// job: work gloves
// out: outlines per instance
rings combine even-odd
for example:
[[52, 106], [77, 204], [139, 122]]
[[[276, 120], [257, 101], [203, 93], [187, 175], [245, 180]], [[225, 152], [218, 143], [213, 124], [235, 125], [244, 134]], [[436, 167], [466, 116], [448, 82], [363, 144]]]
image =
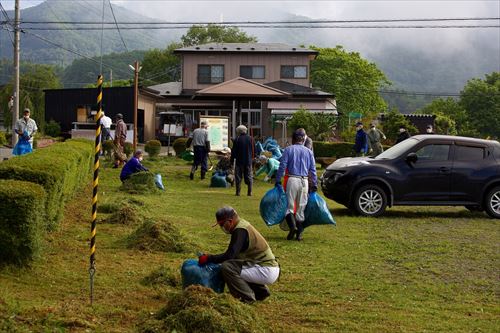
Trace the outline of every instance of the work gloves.
[[276, 187], [282, 186], [281, 181], [276, 181], [275, 186]]
[[264, 182], [270, 181], [268, 180], [271, 179], [267, 176], [264, 178]]
[[309, 192], [311, 193], [313, 192], [317, 192], [318, 188], [317, 189], [317, 185], [312, 185], [310, 188]]
[[208, 256], [207, 254], [203, 254], [198, 257], [198, 264], [201, 265], [206, 265], [204, 264], [208, 263]]

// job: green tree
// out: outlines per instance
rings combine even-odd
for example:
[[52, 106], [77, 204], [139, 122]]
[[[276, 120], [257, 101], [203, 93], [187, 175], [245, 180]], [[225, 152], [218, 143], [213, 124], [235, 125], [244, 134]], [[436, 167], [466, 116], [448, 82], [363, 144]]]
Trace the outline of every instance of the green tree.
[[[20, 76], [20, 102], [19, 107], [21, 116], [23, 108], [30, 108], [31, 112], [31, 116], [37, 123], [43, 131], [45, 122], [44, 116], [45, 106], [44, 107], [45, 98], [44, 89], [57, 89], [62, 87], [58, 77], [54, 66], [23, 63], [22, 62], [23, 72]], [[0, 100], [4, 101], [8, 101], [11, 95], [13, 95], [13, 84], [9, 82], [0, 92]], [[9, 111], [9, 116], [6, 122], [12, 119]]]
[[313, 85], [325, 91], [335, 94], [338, 108], [344, 118], [351, 112], [361, 113], [364, 118], [373, 118], [387, 109], [387, 105], [380, 95], [378, 91], [382, 88], [390, 84], [383, 72], [374, 64], [362, 58], [358, 53], [345, 51], [340, 45], [335, 48], [319, 48], [314, 46], [310, 48], [319, 52], [318, 57], [311, 62], [311, 81]]
[[181, 37], [181, 39], [183, 46], [188, 46], [199, 45], [209, 43], [248, 43], [257, 42], [257, 38], [254, 36], [250, 36], [245, 32], [236, 27], [229, 27], [213, 24], [209, 24], [205, 26], [201, 25], [193, 25], [186, 34]]
[[304, 108], [300, 108], [297, 112], [295, 112], [292, 118], [288, 123], [288, 128], [293, 131], [299, 128], [304, 128], [308, 136], [314, 140], [321, 141], [326, 140], [332, 136], [332, 128], [336, 123], [336, 116], [330, 114], [316, 113], [312, 113], [308, 111]]
[[172, 43], [165, 49], [156, 49], [148, 50], [144, 56], [144, 59], [142, 65], [142, 69], [140, 73], [141, 82], [145, 85], [151, 85], [166, 82], [176, 81], [180, 79], [180, 58], [172, 53], [177, 48], [183, 47], [181, 43]]
[[383, 122], [383, 131], [386, 136], [390, 141], [395, 142], [397, 138], [399, 131], [400, 126], [405, 126], [408, 132], [412, 135], [418, 133], [418, 129], [409, 122], [400, 112], [395, 109], [391, 109], [385, 116]]
[[[112, 87], [110, 81], [104, 81], [102, 85], [104, 87], [102, 88], [115, 87], [126, 87], [133, 86], [134, 84], [133, 79], [128, 79], [130, 80], [114, 80], [112, 83]], [[95, 88], [97, 87], [97, 83], [93, 83], [85, 86], [84, 88]]]
[[500, 138], [500, 72], [493, 72], [486, 75], [484, 80], [477, 78], [468, 81], [464, 87], [460, 94], [460, 104], [466, 110], [471, 127], [478, 131], [480, 136], [485, 137], [489, 137]]
[[439, 134], [448, 134], [453, 135], [457, 134], [462, 135], [468, 135], [471, 131], [469, 124], [468, 117], [465, 109], [461, 106], [459, 102], [449, 96], [447, 99], [439, 98], [434, 100], [429, 104], [416, 112], [419, 113], [436, 115], [435, 125], [435, 132]]

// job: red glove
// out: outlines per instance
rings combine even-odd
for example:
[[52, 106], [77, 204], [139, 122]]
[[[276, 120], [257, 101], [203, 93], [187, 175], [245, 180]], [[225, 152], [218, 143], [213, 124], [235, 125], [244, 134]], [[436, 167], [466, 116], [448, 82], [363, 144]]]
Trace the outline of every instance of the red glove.
[[199, 265], [203, 265], [207, 263], [208, 261], [208, 256], [207, 254], [203, 254], [198, 257], [198, 263]]

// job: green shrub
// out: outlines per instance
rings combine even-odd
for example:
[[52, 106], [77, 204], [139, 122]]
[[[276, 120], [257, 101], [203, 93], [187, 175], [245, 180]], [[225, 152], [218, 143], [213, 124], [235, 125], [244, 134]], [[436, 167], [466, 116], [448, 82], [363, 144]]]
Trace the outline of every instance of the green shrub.
[[0, 179], [14, 179], [28, 181], [41, 185], [47, 193], [46, 208], [46, 225], [49, 230], [54, 229], [61, 219], [65, 201], [72, 197], [75, 192], [90, 181], [93, 173], [93, 143], [88, 140], [69, 140], [63, 143], [57, 143], [46, 148], [37, 150], [30, 154], [15, 157], [0, 163]]
[[179, 156], [187, 149], [186, 144], [188, 139], [186, 138], [179, 138], [175, 140], [172, 145], [175, 152], [176, 156]]
[[61, 127], [59, 123], [53, 120], [50, 120], [49, 122], [45, 124], [45, 134], [52, 137], [56, 137], [60, 136], [61, 132]]
[[149, 142], [148, 140], [145, 146], [145, 150], [149, 155], [149, 156], [154, 158], [155, 157], [159, 155], [161, 148], [161, 142], [157, 140], [150, 140]]
[[126, 155], [128, 159], [133, 153], [133, 144], [129, 142], [125, 142], [124, 147], [124, 152]]
[[348, 157], [353, 156], [353, 149], [354, 143], [344, 142], [321, 142], [313, 141], [314, 153], [314, 157], [333, 157], [337, 158]]
[[29, 182], [13, 180], [8, 180], [0, 179], [0, 186], [0, 231], [0, 264], [8, 263], [12, 264], [23, 265], [27, 264], [36, 257], [39, 251], [43, 233], [45, 220], [45, 206], [46, 194], [44, 190], [40, 185]]
[[104, 154], [107, 158], [111, 159], [112, 153], [114, 148], [114, 144], [113, 140], [106, 140], [102, 142], [102, 149], [104, 153]]
[[8, 143], [7, 142], [6, 133], [2, 131], [0, 131], [0, 145], [4, 145]]

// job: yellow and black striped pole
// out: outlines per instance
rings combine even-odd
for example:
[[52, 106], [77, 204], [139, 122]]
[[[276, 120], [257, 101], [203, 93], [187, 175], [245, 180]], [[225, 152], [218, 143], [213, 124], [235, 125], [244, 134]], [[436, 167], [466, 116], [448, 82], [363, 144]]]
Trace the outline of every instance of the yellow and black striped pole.
[[96, 271], [95, 264], [95, 243], [96, 231], [97, 209], [98, 185], [99, 160], [101, 141], [101, 129], [100, 122], [102, 115], [102, 90], [103, 78], [100, 74], [97, 81], [97, 88], [98, 92], [97, 97], [97, 101], [98, 111], [95, 116], [96, 126], [95, 149], [93, 184], [92, 209], [91, 235], [90, 244], [90, 266], [89, 270], [90, 280], [90, 300], [91, 306], [93, 302], [94, 276]]

